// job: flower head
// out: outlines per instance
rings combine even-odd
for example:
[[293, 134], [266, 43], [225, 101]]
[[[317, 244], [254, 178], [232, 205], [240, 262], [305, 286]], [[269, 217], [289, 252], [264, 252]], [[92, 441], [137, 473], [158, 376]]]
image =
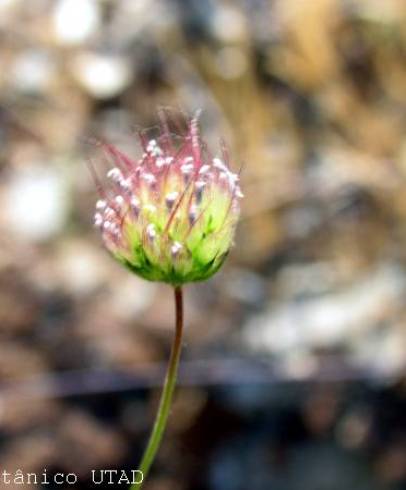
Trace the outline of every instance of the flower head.
[[146, 140], [142, 135], [143, 154], [139, 160], [132, 160], [112, 145], [103, 143], [101, 145], [105, 153], [115, 165], [107, 171], [107, 184], [101, 185], [97, 179], [100, 199], [96, 204], [94, 223], [100, 230], [106, 247], [116, 259], [144, 279], [180, 285], [187, 282], [207, 279], [220, 268], [232, 244], [235, 228], [239, 215], [239, 202], [242, 197], [238, 175], [229, 169], [225, 150], [222, 159], [210, 157], [199, 135], [198, 121], [196, 117], [188, 121], [186, 133], [180, 139], [172, 136], [165, 123], [160, 135], [155, 139]]

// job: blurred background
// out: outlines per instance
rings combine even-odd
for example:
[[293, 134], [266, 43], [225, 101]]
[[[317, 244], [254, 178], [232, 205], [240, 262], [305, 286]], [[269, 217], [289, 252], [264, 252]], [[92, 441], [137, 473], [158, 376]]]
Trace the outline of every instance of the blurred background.
[[234, 248], [224, 269], [209, 282], [186, 287], [187, 331], [178, 393], [166, 437], [145, 490], [400, 490], [406, 488], [406, 68], [406, 3], [401, 0], [34, 0], [0, 0], [0, 469], [76, 473], [81, 480], [74, 488], [91, 489], [90, 469], [135, 469], [152, 424], [173, 331], [172, 293], [167, 286], [140, 281], [116, 264], [103, 249], [92, 220], [96, 192], [85, 163], [92, 149], [88, 138], [102, 137], [137, 156], [135, 128], [155, 125], [158, 105], [180, 108], [190, 113], [202, 107], [202, 129], [215, 153], [220, 137], [228, 142], [236, 169], [243, 165], [243, 213]]

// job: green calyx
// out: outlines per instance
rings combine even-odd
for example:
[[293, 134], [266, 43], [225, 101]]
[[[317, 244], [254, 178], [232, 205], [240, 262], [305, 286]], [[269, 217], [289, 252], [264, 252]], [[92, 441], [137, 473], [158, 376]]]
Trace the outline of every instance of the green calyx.
[[189, 282], [202, 281], [208, 279], [219, 270], [226, 258], [231, 245], [234, 228], [234, 224], [229, 218], [223, 226], [215, 226], [214, 220], [209, 218], [205, 222], [204, 226], [196, 226], [196, 230], [192, 229], [186, 240], [179, 240], [184, 232], [180, 226], [176, 226], [165, 235], [163, 228], [154, 222], [156, 234], [152, 240], [145, 236], [144, 232], [139, 233], [136, 226], [133, 226], [131, 222], [124, 225], [127, 234], [128, 246], [125, 251], [118, 249], [114, 255], [124, 266], [146, 280], [165, 282], [176, 286]]
[[179, 286], [189, 282], [203, 281], [208, 279], [218, 271], [222, 265], [227, 255], [227, 252], [221, 256], [217, 257], [207, 263], [200, 263], [196, 260], [193, 261], [192, 270], [184, 274], [174, 266], [170, 269], [164, 270], [160, 269], [150, 262], [146, 255], [143, 265], [136, 265], [125, 259], [119, 259], [130, 271], [149, 281], [156, 281], [165, 282], [175, 286]]

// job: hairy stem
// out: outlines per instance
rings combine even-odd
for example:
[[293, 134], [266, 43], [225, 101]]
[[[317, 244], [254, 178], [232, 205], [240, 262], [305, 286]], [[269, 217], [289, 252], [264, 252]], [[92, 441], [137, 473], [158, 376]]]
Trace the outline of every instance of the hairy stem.
[[143, 476], [142, 482], [134, 484], [130, 490], [135, 490], [140, 489], [145, 481], [160, 445], [166, 426], [171, 406], [172, 400], [177, 378], [177, 374], [182, 344], [183, 322], [183, 293], [181, 287], [175, 287], [174, 289], [176, 320], [176, 327], [166, 376], [158, 410], [150, 437], [142, 458], [139, 468]]

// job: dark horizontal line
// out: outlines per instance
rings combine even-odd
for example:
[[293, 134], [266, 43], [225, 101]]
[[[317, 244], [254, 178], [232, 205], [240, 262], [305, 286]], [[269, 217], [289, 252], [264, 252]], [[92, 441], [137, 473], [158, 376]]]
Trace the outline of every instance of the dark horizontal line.
[[[179, 384], [186, 386], [208, 386], [212, 385], [265, 384], [304, 383], [321, 382], [365, 382], [380, 383], [389, 381], [391, 376], [374, 370], [370, 368], [362, 370], [341, 365], [336, 361], [324, 364], [315, 371], [302, 375], [295, 375], [279, 368], [269, 361], [243, 359], [232, 359], [189, 361], [183, 361], [179, 373]], [[41, 398], [60, 398], [84, 395], [128, 391], [161, 386], [163, 381], [166, 367], [164, 363], [151, 363], [140, 365], [134, 365], [133, 372], [101, 369], [87, 370], [78, 370], [40, 374], [0, 385], [0, 400], [8, 397]]]

